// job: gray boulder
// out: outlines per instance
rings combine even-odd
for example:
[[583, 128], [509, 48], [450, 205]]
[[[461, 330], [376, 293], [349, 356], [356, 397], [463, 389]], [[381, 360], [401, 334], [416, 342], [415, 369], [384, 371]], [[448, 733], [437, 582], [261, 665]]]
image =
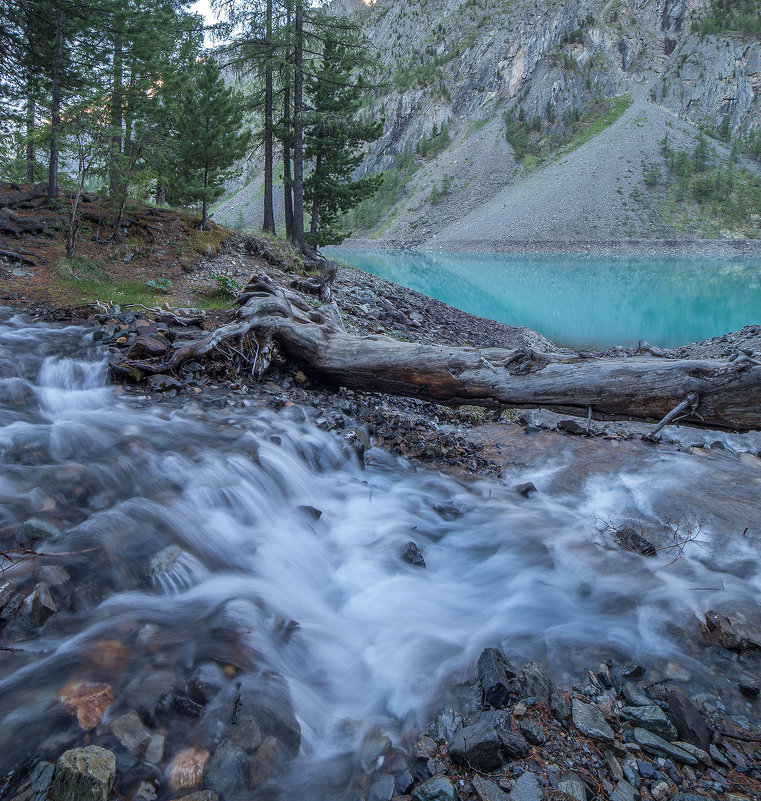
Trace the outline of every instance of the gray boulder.
[[449, 754], [454, 760], [471, 766], [481, 771], [488, 772], [501, 767], [504, 762], [501, 751], [502, 744], [496, 729], [486, 721], [482, 721], [459, 730], [449, 743]]
[[485, 648], [478, 660], [478, 677], [486, 700], [491, 706], [502, 707], [508, 702], [510, 693], [509, 680], [516, 677], [516, 672], [502, 652], [495, 648]]
[[433, 777], [421, 785], [413, 791], [412, 796], [413, 801], [456, 801], [457, 797], [455, 786], [449, 778], [440, 774]]
[[116, 773], [116, 757], [111, 751], [95, 745], [91, 745], [83, 748], [72, 749], [61, 755], [56, 764], [53, 780], [48, 795], [49, 801], [107, 801]]
[[654, 756], [660, 756], [673, 759], [688, 765], [695, 766], [699, 764], [698, 759], [677, 746], [675, 746], [662, 738], [642, 728], [634, 728], [634, 741], [641, 747], [644, 752]]
[[620, 714], [634, 726], [638, 726], [659, 736], [667, 740], [672, 741], [677, 738], [677, 730], [662, 710], [658, 706], [653, 705], [649, 706], [633, 706], [621, 708]]
[[614, 742], [614, 733], [596, 706], [585, 703], [577, 699], [573, 699], [572, 708], [573, 725], [583, 734], [593, 739], [599, 740], [610, 743]]
[[693, 744], [707, 752], [710, 742], [710, 735], [706, 724], [700, 712], [690, 700], [681, 692], [676, 689], [668, 693], [667, 699], [669, 710], [669, 715], [677, 730], [680, 739]]

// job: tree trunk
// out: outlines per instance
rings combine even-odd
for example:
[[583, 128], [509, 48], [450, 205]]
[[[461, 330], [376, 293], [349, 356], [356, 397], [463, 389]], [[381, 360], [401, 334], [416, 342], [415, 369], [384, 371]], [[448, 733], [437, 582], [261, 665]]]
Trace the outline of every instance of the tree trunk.
[[313, 244], [316, 244], [316, 239], [319, 221], [319, 208], [320, 198], [318, 190], [319, 180], [322, 158], [321, 154], [317, 154], [315, 162], [314, 173], [312, 177], [314, 184], [314, 189], [312, 201], [310, 233], [310, 238]]
[[204, 180], [203, 185], [204, 189], [204, 193], [202, 201], [202, 220], [200, 226], [201, 230], [205, 230], [207, 226], [208, 220], [207, 216], [208, 206], [207, 192], [208, 184], [209, 168], [207, 163], [204, 169]]
[[123, 362], [113, 366], [115, 373], [125, 375], [166, 373], [177, 369], [189, 360], [233, 354], [242, 360], [238, 367], [261, 376], [269, 364], [262, 354], [272, 351], [272, 344], [314, 380], [355, 389], [408, 396], [453, 405], [570, 408], [618, 417], [660, 420], [686, 399], [690, 402], [684, 420], [733, 429], [761, 429], [761, 365], [747, 361], [694, 360], [635, 357], [620, 359], [583, 359], [575, 354], [536, 353], [527, 349], [467, 348], [400, 342], [385, 336], [358, 336], [345, 333], [336, 305], [313, 309], [301, 296], [278, 287], [267, 276], [254, 276], [239, 300], [244, 303], [231, 323], [178, 350], [165, 363]]
[[266, 11], [266, 27], [267, 51], [265, 69], [265, 104], [264, 127], [265, 160], [264, 169], [264, 192], [263, 233], [274, 234], [275, 230], [273, 198], [273, 83], [272, 54], [270, 50], [272, 43], [272, 0], [267, 0]]
[[291, 23], [291, 2], [288, 0], [286, 7], [286, 38], [284, 96], [284, 109], [283, 124], [285, 131], [283, 143], [283, 174], [284, 196], [284, 213], [286, 233], [286, 238], [291, 240], [293, 236], [293, 205], [291, 159], [291, 151], [289, 143], [291, 120], [291, 98], [292, 76], [290, 64], [291, 52], [290, 53], [291, 39], [290, 29]]
[[155, 201], [157, 206], [166, 206], [166, 188], [164, 184], [158, 181], [156, 188]]
[[63, 53], [63, 32], [64, 12], [62, 6], [58, 11], [56, 17], [56, 42], [54, 55], [51, 112], [51, 132], [48, 185], [48, 201], [56, 201], [59, 195], [58, 176], [59, 147], [61, 97], [61, 80]]
[[34, 137], [35, 117], [35, 101], [33, 95], [32, 79], [30, 74], [27, 84], [26, 115], [26, 144], [25, 149], [26, 171], [26, 182], [31, 185], [35, 184], [34, 165], [35, 155], [33, 137]]
[[306, 248], [304, 232], [303, 181], [303, 0], [295, 0], [294, 63], [294, 122], [293, 126], [294, 138], [294, 151], [293, 156], [294, 168], [293, 191], [293, 227], [292, 242], [299, 252], [304, 252]]
[[[117, 32], [114, 39], [113, 69], [110, 123], [113, 130], [111, 144], [111, 161], [109, 169], [109, 193], [111, 197], [116, 197], [119, 192], [119, 160], [122, 150], [123, 98], [123, 58], [121, 33]], [[114, 24], [120, 24], [117, 20]]]

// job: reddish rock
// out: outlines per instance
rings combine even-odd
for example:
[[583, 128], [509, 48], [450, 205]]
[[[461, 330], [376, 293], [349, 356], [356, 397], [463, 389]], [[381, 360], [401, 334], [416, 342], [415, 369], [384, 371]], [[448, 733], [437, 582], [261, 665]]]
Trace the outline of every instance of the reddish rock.
[[202, 782], [205, 768], [210, 758], [210, 751], [193, 747], [190, 747], [178, 753], [171, 762], [168, 773], [168, 782], [172, 790], [190, 789], [199, 786]]
[[110, 685], [103, 683], [92, 683], [84, 681], [73, 681], [68, 684], [60, 691], [59, 699], [66, 711], [76, 717], [81, 728], [87, 731], [96, 727], [100, 721], [105, 711], [113, 704], [114, 698]]
[[150, 358], [159, 357], [165, 355], [169, 349], [168, 345], [162, 342], [155, 337], [142, 335], [144, 336], [138, 336], [128, 352], [128, 357], [132, 359]]

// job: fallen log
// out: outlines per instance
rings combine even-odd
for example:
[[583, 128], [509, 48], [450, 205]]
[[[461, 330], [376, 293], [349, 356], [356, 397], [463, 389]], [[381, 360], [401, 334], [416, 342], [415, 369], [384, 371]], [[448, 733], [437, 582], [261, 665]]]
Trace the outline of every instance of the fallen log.
[[47, 184], [40, 184], [31, 189], [25, 189], [17, 184], [0, 184], [0, 208], [38, 208], [46, 202], [47, 198]]
[[0, 234], [6, 234], [18, 237], [26, 234], [33, 235], [44, 234], [61, 226], [63, 220], [59, 217], [43, 215], [39, 216], [19, 215], [14, 214], [7, 209], [0, 208]]
[[684, 421], [734, 429], [761, 428], [761, 367], [753, 364], [704, 359], [663, 359], [650, 356], [588, 360], [573, 354], [540, 353], [526, 349], [452, 347], [401, 342], [386, 336], [356, 336], [345, 332], [335, 303], [314, 309], [295, 293], [279, 288], [265, 276], [255, 276], [238, 299], [242, 304], [233, 321], [173, 353], [169, 359], [159, 362], [124, 360], [113, 367], [124, 375], [167, 373], [178, 370], [186, 361], [232, 352], [258, 376], [267, 369], [272, 345], [310, 377], [325, 384], [414, 397], [452, 405], [468, 404], [486, 406], [576, 408], [585, 416], [590, 408], [599, 414], [616, 417], [659, 420], [671, 414], [677, 406]]

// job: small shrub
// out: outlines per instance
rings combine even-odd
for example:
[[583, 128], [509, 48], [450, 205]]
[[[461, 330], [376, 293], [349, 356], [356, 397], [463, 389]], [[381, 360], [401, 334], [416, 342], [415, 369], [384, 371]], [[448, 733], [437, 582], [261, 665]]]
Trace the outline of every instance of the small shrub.
[[168, 278], [163, 276], [146, 282], [146, 286], [156, 292], [167, 294], [173, 289], [173, 282]]
[[234, 299], [241, 293], [241, 287], [234, 279], [227, 275], [216, 273], [211, 276], [216, 283], [217, 287], [217, 294]]

